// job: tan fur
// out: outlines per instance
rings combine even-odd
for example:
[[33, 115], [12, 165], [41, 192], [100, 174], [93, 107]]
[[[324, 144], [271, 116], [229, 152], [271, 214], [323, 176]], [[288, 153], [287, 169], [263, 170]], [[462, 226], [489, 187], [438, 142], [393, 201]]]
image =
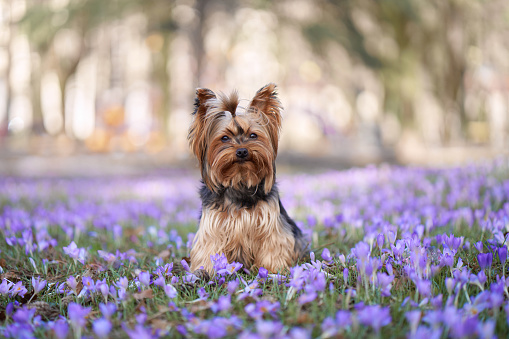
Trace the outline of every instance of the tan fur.
[[[197, 89], [196, 109], [188, 136], [191, 149], [198, 159], [203, 180], [209, 190], [216, 193], [226, 187], [235, 189], [256, 187], [269, 195], [275, 183], [275, 161], [281, 124], [281, 113], [282, 107], [277, 97], [275, 84], [269, 84], [257, 92], [246, 108], [242, 107], [236, 92], [228, 96], [221, 94], [217, 96], [209, 89]], [[203, 266], [209, 273], [213, 273], [213, 266], [210, 256], [218, 253], [226, 255], [229, 262], [235, 261], [242, 262], [248, 269], [252, 266], [262, 266], [272, 272], [286, 269], [296, 262], [301, 254], [303, 246], [299, 243], [295, 247], [295, 237], [290, 226], [284, 224], [281, 214], [278, 197], [259, 201], [252, 207], [237, 207], [230, 201], [221, 202], [222, 206], [203, 207], [199, 228], [195, 238], [191, 252], [191, 269], [195, 270]], [[236, 153], [239, 148], [245, 148], [249, 154], [245, 161], [239, 161]], [[252, 138], [251, 133], [257, 134]]]
[[[256, 185], [265, 179], [264, 191], [268, 193], [274, 184], [274, 170], [273, 165], [278, 149], [278, 142], [281, 124], [281, 105], [276, 96], [275, 84], [269, 84], [258, 91], [246, 108], [239, 106], [239, 99], [236, 91], [227, 96], [221, 93], [218, 98], [210, 89], [196, 89], [198, 104], [188, 137], [191, 149], [199, 160], [203, 181], [213, 192], [222, 185], [236, 187], [243, 181], [251, 187]], [[221, 136], [234, 134], [240, 129], [258, 134], [259, 139], [239, 145], [229, 147], [221, 142]], [[253, 158], [251, 164], [245, 164], [241, 166], [234, 165], [236, 149], [241, 147], [247, 147]]]
[[226, 255], [228, 262], [237, 261], [244, 262], [248, 269], [252, 266], [263, 267], [274, 273], [290, 267], [298, 258], [299, 253], [294, 252], [295, 240], [290, 231], [285, 228], [281, 222], [278, 202], [273, 199], [266, 202], [261, 202], [251, 209], [246, 208], [222, 211], [217, 209], [204, 209], [200, 223], [199, 229], [196, 235], [191, 253], [192, 270], [196, 270], [202, 266], [209, 272], [213, 271], [210, 256], [217, 253]]

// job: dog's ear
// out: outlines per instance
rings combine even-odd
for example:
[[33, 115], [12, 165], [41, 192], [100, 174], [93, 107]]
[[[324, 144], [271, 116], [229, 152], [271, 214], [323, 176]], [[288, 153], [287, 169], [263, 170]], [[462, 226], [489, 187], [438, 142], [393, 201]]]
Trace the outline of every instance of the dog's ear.
[[193, 113], [193, 121], [190, 127], [188, 137], [189, 142], [191, 150], [196, 156], [200, 162], [200, 166], [205, 156], [205, 143], [206, 143], [204, 130], [205, 126], [205, 119], [208, 108], [207, 102], [212, 99], [212, 100], [216, 99], [216, 95], [210, 89], [202, 88], [198, 88], [196, 91], [195, 105], [195, 109]]
[[196, 91], [196, 96], [194, 106], [195, 104], [195, 110], [193, 114], [196, 120], [197, 117], [202, 118], [204, 117], [207, 111], [207, 101], [211, 99], [216, 99], [216, 95], [215, 94], [212, 90], [205, 88], [197, 88]]
[[251, 111], [259, 113], [266, 120], [274, 148], [274, 151], [277, 152], [277, 146], [281, 124], [281, 116], [282, 106], [277, 96], [276, 86], [274, 83], [270, 83], [263, 87], [258, 91], [249, 104], [249, 108]]

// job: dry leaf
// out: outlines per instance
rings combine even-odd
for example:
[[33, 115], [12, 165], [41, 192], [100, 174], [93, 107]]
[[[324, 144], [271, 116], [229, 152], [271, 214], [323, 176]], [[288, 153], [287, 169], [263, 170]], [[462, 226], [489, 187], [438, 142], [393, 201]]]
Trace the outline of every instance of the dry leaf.
[[159, 329], [165, 331], [170, 329], [171, 325], [171, 323], [165, 320], [161, 319], [155, 319], [150, 322], [152, 326], [152, 328], [157, 329]]
[[37, 301], [29, 304], [26, 304], [26, 307], [30, 309], [35, 308], [36, 310], [36, 315], [40, 315], [43, 319], [49, 320], [53, 320], [57, 318], [60, 314], [60, 311], [58, 307], [49, 305], [48, 303], [41, 301]]
[[19, 276], [17, 276], [19, 275], [12, 271], [8, 271], [3, 274], [0, 274], [0, 280], [6, 279], [11, 280], [18, 280], [20, 279]]
[[166, 249], [166, 250], [161, 251], [158, 255], [158, 257], [162, 259], [163, 260], [164, 260], [170, 257], [171, 252], [170, 251]]
[[300, 324], [307, 324], [311, 322], [312, 320], [308, 315], [308, 313], [300, 313], [297, 319], [297, 323]]
[[144, 290], [142, 292], [133, 294], [133, 297], [137, 300], [147, 299], [151, 299], [154, 297], [153, 294], [153, 290], [151, 289], [148, 289]]
[[199, 311], [206, 310], [210, 308], [210, 303], [204, 300], [196, 300], [186, 303], [192, 305], [188, 308], [191, 313], [195, 313]]

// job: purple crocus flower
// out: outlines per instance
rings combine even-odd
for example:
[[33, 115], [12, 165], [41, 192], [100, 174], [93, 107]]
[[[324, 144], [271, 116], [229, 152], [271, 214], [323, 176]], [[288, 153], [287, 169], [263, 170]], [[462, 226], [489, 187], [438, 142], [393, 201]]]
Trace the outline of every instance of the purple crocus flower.
[[351, 315], [351, 314], [349, 311], [345, 310], [340, 310], [336, 313], [335, 317], [336, 323], [339, 328], [342, 328], [350, 326], [352, 322]]
[[487, 339], [496, 338], [495, 333], [495, 328], [496, 322], [493, 320], [489, 320], [483, 323], [479, 323], [477, 327], [477, 330], [481, 339]]
[[209, 296], [209, 295], [205, 290], [203, 287], [200, 287], [197, 291], [198, 295], [200, 300], [207, 300]]
[[455, 252], [457, 251], [464, 239], [463, 237], [459, 237], [457, 238], [452, 234], [449, 236], [445, 234], [446, 235], [443, 235], [441, 240], [442, 240], [443, 245], [452, 250]]
[[194, 329], [195, 332], [199, 334], [204, 334], [208, 338], [214, 339], [218, 338], [222, 338], [228, 334], [227, 327], [228, 326], [226, 318], [214, 318], [210, 320], [205, 320], [197, 324], [197, 325]]
[[130, 339], [151, 339], [157, 337], [153, 335], [151, 331], [140, 324], [137, 324], [133, 330], [129, 329], [123, 322], [122, 327]]
[[331, 317], [328, 317], [323, 320], [321, 327], [322, 334], [321, 336], [325, 338], [329, 338], [337, 336], [339, 332], [339, 329], [335, 322]]
[[13, 285], [14, 284], [10, 282], [5, 279], [4, 279], [0, 285], [0, 295], [6, 295], [10, 292], [11, 288]]
[[331, 262], [332, 261], [332, 257], [329, 250], [326, 248], [324, 248], [322, 252], [322, 256], [321, 254], [323, 260], [327, 262]]
[[123, 301], [125, 301], [126, 300], [128, 295], [126, 289], [122, 288], [119, 288], [118, 291], [118, 300]]
[[393, 271], [393, 267], [392, 267], [391, 263], [387, 262], [385, 266], [386, 266], [386, 269], [389, 275], [392, 276], [394, 275]]
[[51, 328], [58, 339], [63, 339], [67, 338], [68, 333], [69, 329], [68, 325], [66, 321], [62, 319], [58, 319], [52, 324]]
[[105, 278], [102, 280], [97, 280], [95, 287], [96, 291], [97, 292], [101, 293], [106, 303], [109, 293], [109, 287], [107, 283]]
[[35, 314], [36, 310], [35, 308], [30, 309], [25, 306], [21, 308], [20, 308], [12, 315], [14, 322], [22, 324], [30, 324]]
[[470, 278], [470, 283], [478, 285], [481, 289], [482, 290], [484, 290], [484, 285], [487, 280], [487, 277], [484, 271], [485, 270], [481, 270], [477, 275], [472, 274]]
[[[199, 278], [195, 275], [191, 273], [186, 272], [185, 276], [182, 279], [184, 283], [194, 284]], [[173, 279], [172, 282], [173, 284]]]
[[390, 315], [390, 311], [388, 307], [384, 307], [384, 308], [379, 305], [375, 305], [371, 306], [365, 306], [362, 310], [358, 311], [358, 318], [361, 324], [372, 327], [376, 333], [379, 333], [380, 329], [390, 323], [392, 319]]
[[92, 325], [94, 333], [100, 338], [107, 338], [112, 328], [112, 324], [111, 323], [108, 319], [104, 318], [100, 318], [100, 319], [95, 320]]
[[146, 310], [144, 306], [140, 307], [140, 311], [143, 313], [139, 313], [135, 315], [136, 322], [139, 324], [145, 324], [147, 317]]
[[20, 281], [13, 285], [9, 292], [11, 297], [15, 297], [17, 295], [24, 297], [25, 293], [27, 293], [27, 289], [24, 287], [22, 282]]
[[441, 258], [440, 263], [441, 266], [452, 267], [454, 263], [454, 256], [449, 253], [444, 249], [444, 254]]
[[227, 264], [224, 268], [217, 270], [217, 274], [220, 276], [227, 275], [232, 275], [243, 267], [243, 264], [236, 262], [234, 262], [230, 264]]
[[472, 335], [474, 333], [476, 333], [479, 321], [477, 317], [470, 317], [463, 319], [458, 319], [452, 324], [450, 334], [451, 338], [465, 338]]
[[299, 297], [298, 300], [299, 304], [301, 304], [302, 305], [315, 300], [317, 296], [315, 289], [309, 286], [306, 286], [305, 290], [307, 291]]
[[338, 258], [343, 266], [346, 266], [346, 259], [344, 254], [340, 254], [339, 256], [338, 254]]
[[75, 333], [79, 334], [82, 328], [85, 326], [86, 322], [86, 318], [92, 309], [90, 307], [86, 308], [81, 306], [80, 304], [74, 303], [70, 303], [68, 307], [68, 316]]
[[238, 289], [239, 285], [240, 284], [238, 280], [234, 280], [229, 282], [228, 281], [227, 288], [228, 294], [233, 294]]
[[114, 285], [119, 288], [127, 289], [129, 284], [129, 282], [127, 278], [125, 277], [121, 277]]
[[109, 264], [113, 264], [117, 259], [117, 258], [114, 254], [110, 253], [100, 250], [96, 251], [98, 252], [99, 256]]
[[78, 283], [75, 277], [73, 276], [69, 276], [66, 281], [67, 286], [77, 295], [77, 287]]
[[501, 263], [501, 264], [505, 264], [508, 255], [508, 251], [506, 246], [501, 246], [503, 247], [498, 248], [498, 253], [499, 259]]
[[416, 282], [416, 286], [419, 293], [420, 294], [426, 297], [429, 297], [431, 294], [431, 282], [427, 280], [419, 280]]
[[493, 259], [493, 254], [491, 253], [479, 253], [477, 257], [479, 265], [480, 265], [481, 269], [485, 269], [487, 267], [491, 267]]
[[171, 299], [175, 298], [177, 295], [178, 294], [176, 289], [170, 284], [168, 284], [164, 286], [164, 290], [166, 295]]
[[367, 260], [371, 253], [369, 244], [368, 244], [364, 242], [360, 242], [356, 244], [354, 248], [352, 248], [352, 252], [356, 257], [362, 261], [363, 261]]
[[163, 271], [166, 276], [172, 275], [171, 274], [173, 267], [173, 262], [171, 263], [169, 263], [164, 266]]
[[379, 234], [376, 239], [377, 241], [377, 245], [380, 251], [382, 251], [383, 246], [384, 244], [385, 236], [383, 234]]
[[478, 241], [480, 242], [476, 242], [474, 245], [477, 250], [481, 253], [483, 252], [483, 245], [482, 241]]
[[79, 261], [83, 264], [84, 264], [87, 256], [87, 251], [83, 248], [78, 248], [74, 241], [72, 241], [70, 245], [66, 247], [63, 247], [64, 253], [65, 253], [71, 257], [75, 262]]
[[99, 308], [102, 314], [105, 318], [110, 319], [112, 315], [116, 312], [117, 308], [115, 304], [113, 303], [109, 303], [105, 304], [101, 303], [99, 304]]
[[390, 289], [391, 291], [392, 285], [392, 281], [394, 280], [394, 276], [390, 276], [384, 273], [378, 272], [377, 275], [377, 280], [381, 293], [382, 296], [387, 297], [391, 296]]
[[36, 294], [40, 292], [46, 285], [46, 280], [40, 280], [40, 278], [39, 277], [35, 279], [32, 276], [32, 285], [34, 289], [34, 294]]
[[138, 278], [139, 282], [143, 285], [147, 287], [150, 285], [150, 274], [147, 272], [143, 271], [139, 273]]
[[90, 277], [85, 276], [85, 277], [82, 278], [83, 287], [85, 288], [92, 293], [96, 292], [95, 291], [95, 284], [94, 280]]
[[165, 280], [163, 276], [158, 276], [155, 280], [154, 278], [153, 284], [157, 286], [165, 288], [164, 287], [166, 283]]
[[228, 263], [226, 256], [223, 254], [216, 254], [211, 256], [211, 262], [212, 260], [214, 270], [218, 271], [225, 268]]
[[189, 266], [186, 260], [181, 260], [181, 264], [184, 270], [187, 272], [191, 273], [190, 267]]
[[215, 313], [221, 312], [222, 311], [226, 311], [230, 309], [231, 305], [231, 296], [229, 295], [224, 296], [224, 295], [218, 298], [217, 302], [216, 302], [211, 306], [211, 310]]
[[282, 336], [282, 332], [284, 327], [282, 323], [279, 321], [273, 321], [257, 320], [256, 323], [256, 330], [259, 335], [263, 338], [278, 338]]
[[411, 333], [414, 334], [416, 331], [420, 321], [421, 315], [421, 311], [419, 310], [412, 310], [414, 311], [407, 312], [405, 316], [410, 326]]
[[254, 304], [249, 304], [245, 306], [245, 310], [248, 315], [254, 319], [260, 319], [262, 318], [264, 314], [269, 314], [275, 317], [275, 313], [278, 309], [279, 311], [280, 306], [279, 302], [273, 303], [270, 302], [266, 300], [262, 300]]
[[410, 338], [415, 339], [441, 339], [442, 329], [438, 328], [434, 328], [432, 329], [427, 327], [427, 326], [422, 325], [417, 328], [417, 329], [414, 334], [410, 336]]
[[8, 303], [6, 307], [5, 312], [8, 315], [6, 316], [11, 316], [14, 310], [14, 303], [10, 302], [12, 303]]
[[312, 337], [311, 334], [311, 330], [306, 329], [298, 327], [293, 327], [289, 332], [289, 339], [307, 339]]
[[258, 278], [261, 279], [266, 279], [268, 275], [268, 270], [263, 267], [260, 267], [258, 273]]
[[244, 281], [243, 281], [246, 286], [243, 290], [241, 294], [239, 294], [238, 299], [238, 300], [242, 300], [248, 296], [254, 297], [252, 296], [257, 296], [261, 295], [262, 291], [262, 290], [258, 288], [259, 283], [256, 280], [248, 284]]

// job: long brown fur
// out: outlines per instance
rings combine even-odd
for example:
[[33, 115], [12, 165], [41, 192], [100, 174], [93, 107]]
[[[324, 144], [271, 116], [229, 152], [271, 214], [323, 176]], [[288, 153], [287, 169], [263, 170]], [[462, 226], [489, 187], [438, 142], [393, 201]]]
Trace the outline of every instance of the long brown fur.
[[191, 255], [191, 269], [195, 270], [203, 266], [208, 272], [212, 272], [212, 263], [209, 257], [216, 253], [225, 254], [229, 262], [234, 261], [242, 262], [246, 268], [257, 267], [263, 267], [272, 272], [276, 272], [289, 267], [299, 259], [300, 254], [294, 250], [295, 242], [290, 230], [286, 229], [279, 221], [279, 210], [277, 201], [258, 203], [255, 208], [223, 211], [215, 209], [208, 209], [203, 211], [199, 229], [196, 235]]
[[[225, 254], [229, 262], [238, 261], [248, 268], [252, 266], [262, 266], [273, 272], [287, 268], [297, 261], [302, 253], [304, 246], [301, 233], [282, 208], [275, 184], [275, 162], [281, 125], [281, 113], [282, 107], [276, 95], [276, 85], [269, 84], [258, 91], [246, 107], [242, 107], [236, 91], [228, 96], [221, 94], [217, 96], [209, 89], [197, 89], [194, 118], [189, 131], [189, 141], [191, 149], [198, 159], [204, 184], [202, 191], [202, 211], [200, 222], [191, 253], [191, 270], [203, 267], [212, 274], [212, 264], [210, 256], [217, 253]], [[249, 156], [245, 159], [239, 159], [236, 153], [240, 149], [247, 149]]]

